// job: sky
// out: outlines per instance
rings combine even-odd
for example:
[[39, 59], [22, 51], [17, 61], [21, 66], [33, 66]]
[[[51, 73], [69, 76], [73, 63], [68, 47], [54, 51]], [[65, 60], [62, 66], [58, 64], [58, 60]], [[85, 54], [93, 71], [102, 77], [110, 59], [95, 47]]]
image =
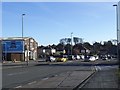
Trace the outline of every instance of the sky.
[[115, 7], [113, 7], [114, 2], [3, 2], [2, 5], [2, 37], [21, 37], [22, 35], [22, 13], [26, 14], [23, 19], [24, 21], [23, 25], [25, 26], [23, 27], [24, 33], [24, 37], [32, 37], [37, 41], [39, 45], [45, 45], [45, 46], [54, 44], [58, 44], [60, 39], [65, 38], [70, 38], [71, 36], [71, 32], [73, 32], [73, 37], [76, 37], [83, 38], [83, 41], [86, 42], [92, 43], [96, 41], [96, 42], [105, 41], [113, 39], [116, 39], [116, 16]]

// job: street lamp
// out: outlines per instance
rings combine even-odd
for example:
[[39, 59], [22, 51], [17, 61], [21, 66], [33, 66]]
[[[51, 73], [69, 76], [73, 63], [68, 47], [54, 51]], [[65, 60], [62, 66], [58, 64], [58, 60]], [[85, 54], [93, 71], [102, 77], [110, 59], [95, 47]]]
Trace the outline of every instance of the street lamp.
[[[26, 14], [22, 14], [22, 40], [23, 38], [23, 18], [25, 15]], [[23, 55], [23, 61], [25, 58], [25, 49]], [[28, 59], [27, 61], [27, 66], [28, 64]], [[24, 45], [23, 46], [24, 48]]]
[[71, 34], [71, 58], [72, 56], [72, 37], [73, 31]]
[[119, 69], [120, 67], [120, 62], [119, 57], [119, 53], [118, 40], [119, 31], [118, 28], [118, 6], [119, 5], [115, 4], [112, 6], [116, 7], [116, 24], [117, 36], [117, 57], [119, 65]]
[[23, 37], [23, 18], [25, 15], [26, 14], [22, 14], [22, 39]]

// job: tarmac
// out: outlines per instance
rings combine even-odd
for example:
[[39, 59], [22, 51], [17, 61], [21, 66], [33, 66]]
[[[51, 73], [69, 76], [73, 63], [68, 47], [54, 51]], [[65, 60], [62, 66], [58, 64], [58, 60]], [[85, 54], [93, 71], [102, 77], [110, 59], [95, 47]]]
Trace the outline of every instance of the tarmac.
[[18, 87], [23, 88], [40, 88], [40, 89], [44, 88], [45, 90], [45, 88], [49, 89], [47, 88], [56, 89], [68, 89], [70, 90], [77, 89], [80, 84], [84, 82], [84, 80], [85, 80], [95, 73], [94, 69], [93, 71], [74, 71], [63, 73], [62, 73], [59, 75], [51, 77], [43, 78], [42, 80], [38, 81], [34, 81], [30, 83], [28, 83], [28, 84], [21, 87], [19, 86], [15, 88], [20, 88]]
[[[58, 89], [62, 90], [60, 89], [76, 90], [81, 90], [81, 88], [90, 88], [95, 89], [99, 88], [103, 89], [107, 88], [111, 89], [120, 90], [120, 77], [119, 79], [117, 74], [118, 72], [118, 68], [112, 68], [108, 70], [104, 70], [102, 71], [98, 70], [95, 68], [91, 69], [93, 70], [83, 71], [71, 71], [64, 73], [62, 73], [59, 75], [54, 76], [50, 77], [43, 78], [42, 80], [38, 81], [34, 81], [23, 86], [20, 86], [16, 87], [17, 89], [20, 88], [19, 90], [22, 90], [22, 88], [24, 89], [29, 88], [28, 90], [31, 88], [31, 90], [34, 90], [35, 88], [44, 89], [42, 88], [49, 89]], [[9, 63], [3, 63], [3, 65], [10, 66], [8, 65], [18, 66], [16, 65], [26, 64], [26, 62], [15, 62], [17, 63], [7, 62]], [[34, 64], [33, 63], [33, 61], [31, 64], [29, 62], [29, 66], [30, 65]], [[34, 62], [35, 65], [37, 63], [35, 62]]]

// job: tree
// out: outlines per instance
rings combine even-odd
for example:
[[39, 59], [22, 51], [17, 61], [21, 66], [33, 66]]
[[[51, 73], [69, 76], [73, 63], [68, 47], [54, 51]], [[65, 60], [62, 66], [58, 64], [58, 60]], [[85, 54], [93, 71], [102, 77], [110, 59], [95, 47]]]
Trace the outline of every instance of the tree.
[[64, 45], [60, 43], [56, 46], [56, 48], [59, 52], [60, 51], [64, 50]]
[[71, 42], [71, 38], [66, 38], [67, 45], [68, 44], [72, 43]]
[[73, 36], [73, 40], [75, 44], [82, 43], [83, 43], [83, 39], [82, 38], [74, 37]]
[[61, 40], [60, 38], [60, 43], [64, 45], [69, 44], [70, 44], [71, 40], [71, 38], [62, 38]]
[[113, 45], [111, 41], [106, 41], [108, 42], [104, 42], [104, 47], [107, 51], [107, 54], [111, 54], [112, 50], [111, 52]]
[[102, 46], [102, 44], [98, 42], [94, 42], [96, 43], [93, 43], [93, 51], [92, 49], [93, 53], [94, 54], [99, 54], [100, 52], [100, 50]]
[[64, 44], [66, 44], [66, 42], [65, 38], [61, 38], [63, 39], [60, 39], [60, 44], [66, 45]]
[[84, 42], [83, 45], [83, 47], [88, 48], [86, 49], [91, 49], [91, 44], [88, 42]]
[[72, 45], [69, 44], [65, 45], [65, 48], [66, 54], [70, 55], [71, 50], [71, 46]]
[[80, 43], [76, 44], [73, 46], [73, 54], [80, 54], [81, 49], [83, 49], [82, 44]]

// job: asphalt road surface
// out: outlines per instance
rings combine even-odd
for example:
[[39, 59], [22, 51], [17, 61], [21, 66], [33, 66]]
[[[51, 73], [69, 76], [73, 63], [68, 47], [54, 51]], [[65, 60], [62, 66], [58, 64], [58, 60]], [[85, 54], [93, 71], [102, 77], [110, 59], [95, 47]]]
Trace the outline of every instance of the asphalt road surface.
[[73, 70], [91, 70], [92, 68], [92, 66], [35, 66], [31, 67], [26, 67], [14, 68], [4, 69], [3, 72], [3, 88], [8, 88], [17, 87], [18, 85], [22, 85], [32, 82], [36, 80], [40, 80], [44, 78], [51, 77], [55, 75], [57, 75], [61, 73]]
[[[7, 67], [9, 66], [4, 66], [3, 70], [2, 71], [2, 83], [3, 88], [14, 88], [20, 85], [23, 85], [34, 81], [38, 81], [43, 79], [46, 78], [51, 77], [57, 75], [61, 74], [59, 73], [69, 72], [67, 71], [82, 70], [93, 70], [91, 69], [95, 68], [94, 64], [98, 64], [102, 62], [102, 63], [106, 62], [105, 63], [109, 61], [101, 61], [99, 60], [95, 62], [87, 62], [75, 61], [71, 61], [63, 63], [51, 63], [47, 64], [43, 65], [45, 64], [40, 64], [41, 62], [36, 65], [29, 67], [24, 67], [23, 65], [18, 67], [16, 65], [15, 67], [11, 66]], [[81, 63], [86, 64], [88, 64], [84, 66], [84, 64], [82, 67]], [[89, 64], [93, 64], [94, 65], [89, 65]], [[58, 64], [60, 65], [57, 65]]]

